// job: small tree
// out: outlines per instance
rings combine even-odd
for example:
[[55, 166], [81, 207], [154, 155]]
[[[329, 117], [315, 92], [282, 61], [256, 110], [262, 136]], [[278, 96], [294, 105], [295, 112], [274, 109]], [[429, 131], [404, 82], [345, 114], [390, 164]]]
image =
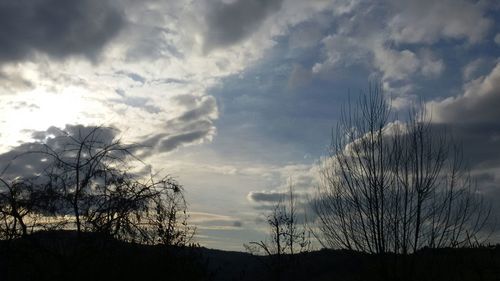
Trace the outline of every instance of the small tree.
[[151, 212], [148, 216], [150, 226], [153, 232], [153, 237], [157, 240], [153, 243], [158, 243], [167, 246], [179, 246], [188, 245], [193, 239], [195, 232], [195, 228], [188, 224], [188, 218], [186, 202], [182, 190], [182, 186], [174, 180], [168, 177], [164, 182], [164, 187], [153, 200], [153, 207]]
[[16, 237], [28, 235], [28, 224], [25, 219], [31, 214], [33, 210], [32, 185], [27, 182], [19, 180], [15, 180], [12, 182], [8, 182], [4, 179], [0, 179], [2, 186], [0, 194], [0, 217], [2, 221], [0, 229], [2, 238], [9, 240]]
[[309, 232], [304, 222], [299, 222], [296, 210], [296, 202], [293, 185], [290, 185], [288, 193], [281, 198], [273, 207], [271, 211], [267, 216], [267, 223], [269, 227], [269, 239], [264, 241], [255, 242], [251, 242], [247, 245], [244, 245], [249, 252], [253, 254], [262, 254], [267, 255], [269, 260], [266, 264], [273, 273], [276, 280], [281, 280], [281, 276], [284, 269], [285, 265], [290, 265], [294, 258], [294, 254], [299, 254], [309, 251], [311, 245]]

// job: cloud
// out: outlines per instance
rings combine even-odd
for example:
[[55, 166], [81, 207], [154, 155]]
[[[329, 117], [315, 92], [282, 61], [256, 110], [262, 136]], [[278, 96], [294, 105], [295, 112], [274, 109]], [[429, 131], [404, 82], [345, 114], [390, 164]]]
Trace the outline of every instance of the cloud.
[[409, 50], [401, 50], [401, 51], [383, 47], [381, 44], [374, 49], [374, 64], [382, 71], [384, 79], [398, 80], [402, 80], [406, 79], [411, 75], [415, 73], [419, 68], [420, 62], [415, 53]]
[[341, 34], [332, 34], [334, 35], [329, 35], [322, 39], [323, 49], [326, 59], [323, 61], [315, 64], [312, 69], [313, 73], [324, 73], [333, 68], [347, 66], [354, 64], [362, 64], [366, 62], [367, 55], [371, 52], [365, 46], [366, 42], [362, 39], [354, 36], [349, 36]]
[[482, 76], [465, 84], [463, 94], [455, 97], [451, 97], [438, 101], [434, 101], [430, 102], [426, 105], [432, 116], [432, 121], [436, 124], [442, 124], [450, 126], [454, 137], [463, 144], [464, 149], [471, 165], [476, 168], [500, 168], [500, 160], [495, 152], [500, 151], [500, 125], [498, 121], [500, 118], [500, 86], [500, 63], [497, 63], [488, 75]]
[[361, 17], [352, 17], [342, 18], [338, 20], [341, 26], [351, 25], [360, 26], [369, 26], [369, 29], [349, 28], [338, 30], [322, 39], [322, 51], [324, 55], [322, 61], [315, 63], [312, 69], [312, 73], [325, 77], [331, 76], [332, 70], [345, 70], [353, 67], [361, 67], [368, 70], [385, 82], [408, 82], [417, 75], [429, 79], [434, 79], [440, 76], [446, 67], [444, 61], [428, 48], [411, 48], [407, 46], [395, 45], [384, 31], [385, 26], [381, 26], [377, 18], [381, 16], [368, 7], [364, 7], [359, 13], [363, 14], [367, 13], [371, 15], [365, 18]]
[[371, 50], [373, 53], [373, 66], [382, 73], [383, 80], [388, 81], [400, 81], [404, 80], [409, 81], [409, 79], [414, 78], [416, 74], [421, 74], [427, 78], [436, 78], [440, 76], [445, 67], [443, 60], [437, 57], [433, 52], [428, 49], [422, 49], [417, 52], [412, 51], [408, 49], [399, 50], [389, 46], [389, 44], [376, 40], [373, 43]]
[[[36, 131], [32, 132], [32, 137], [33, 141], [23, 143], [0, 155], [0, 176], [7, 179], [13, 179], [17, 177], [26, 178], [36, 177], [43, 174], [46, 168], [53, 164], [51, 157], [45, 153], [48, 145], [54, 152], [60, 152], [76, 144], [75, 139], [82, 139], [97, 128], [95, 126], [67, 125], [63, 130], [55, 127], [51, 127], [44, 131]], [[93, 136], [95, 141], [105, 144], [110, 143], [115, 140], [119, 131], [113, 128], [107, 127], [103, 127], [98, 129]]]
[[73, 1], [57, 0], [20, 0], [18, 1], [0, 1], [0, 43], [2, 47], [0, 51], [0, 61], [5, 62], [21, 61], [36, 53], [42, 53], [58, 59], [74, 55], [81, 55], [94, 60], [102, 49], [120, 30], [126, 22], [119, 10], [108, 1], [94, 0], [77, 0]]
[[190, 131], [189, 128], [181, 128], [189, 130], [187, 132], [167, 133], [152, 134], [152, 135], [146, 137], [141, 143], [141, 145], [146, 147], [139, 152], [139, 156], [146, 157], [153, 155], [156, 153], [163, 153], [170, 152], [178, 148], [178, 147], [193, 144], [200, 143], [206, 140], [211, 140], [215, 132], [215, 127], [208, 121], [198, 121], [187, 125], [193, 127]]
[[121, 71], [117, 71], [116, 74], [121, 75], [123, 75], [127, 77], [132, 80], [141, 84], [143, 84], [146, 82], [146, 78], [145, 78], [137, 73], [120, 70]]
[[258, 191], [253, 191], [248, 194], [247, 198], [252, 202], [259, 203], [275, 203], [279, 202], [285, 198], [286, 196], [286, 192], [282, 192]]
[[187, 122], [202, 119], [207, 117], [210, 118], [216, 118], [217, 112], [217, 106], [215, 98], [211, 96], [207, 96], [200, 99], [196, 102], [198, 106], [182, 114], [178, 119], [181, 121]]
[[[289, 191], [283, 190], [285, 191], [272, 191], [250, 192], [246, 198], [254, 205], [255, 210], [261, 210], [267, 212], [271, 212], [277, 206], [278, 202], [287, 208], [289, 208]], [[294, 192], [293, 196], [294, 202], [295, 212], [296, 218], [300, 224], [304, 223], [311, 219], [314, 219], [316, 216], [311, 208], [313, 202], [309, 199], [310, 197], [303, 193]], [[266, 220], [258, 216], [255, 221], [258, 225], [259, 224], [267, 221]]]
[[131, 46], [126, 53], [126, 59], [130, 61], [134, 61], [146, 59], [151, 61], [161, 59], [168, 59], [172, 57], [183, 59], [184, 53], [177, 47], [171, 37], [177, 35], [177, 32], [161, 26], [145, 26], [137, 22], [135, 25], [129, 25], [127, 32], [128, 34], [134, 42], [131, 42]]
[[8, 93], [25, 90], [28, 90], [34, 87], [33, 83], [22, 74], [19, 70], [15, 68], [11, 68], [3, 67], [0, 71], [0, 88], [4, 90]]
[[432, 44], [444, 38], [459, 39], [465, 39], [471, 43], [476, 43], [484, 38], [494, 22], [486, 16], [486, 5], [480, 1], [478, 2], [462, 0], [444, 0], [438, 1], [426, 0], [412, 1], [389, 1], [396, 11], [392, 16], [388, 22], [391, 39], [399, 43], [423, 43]]
[[464, 94], [456, 97], [450, 97], [438, 102], [430, 102], [428, 106], [432, 112], [433, 120], [442, 123], [450, 122], [462, 124], [481, 123], [498, 123], [500, 116], [500, 111], [497, 109], [500, 108], [500, 63], [497, 63], [489, 74], [476, 79], [466, 84]]
[[334, 13], [335, 17], [333, 23], [335, 27], [328, 29], [330, 34], [322, 39], [322, 50], [323, 56], [319, 57], [317, 63], [312, 67], [313, 73], [332, 79], [332, 70], [337, 70], [333, 74], [350, 69], [354, 66], [369, 71], [372, 79], [379, 79], [390, 84], [392, 90], [411, 90], [416, 89], [415, 85], [422, 79], [433, 80], [443, 74], [447, 67], [442, 52], [431, 52], [429, 46], [433, 46], [432, 50], [440, 50], [439, 44], [449, 42], [474, 46], [485, 43], [484, 39], [489, 35], [494, 23], [490, 11], [495, 8], [487, 1], [452, 1], [448, 0], [440, 1], [425, 0], [421, 1], [412, 0], [400, 1], [387, 0], [374, 2], [366, 1], [357, 2], [353, 8], [344, 13]]
[[487, 63], [484, 58], [479, 58], [470, 62], [462, 68], [462, 71], [463, 79], [467, 81], [473, 78], [477, 78], [477, 75], [480, 69], [486, 65], [487, 65]]
[[240, 229], [245, 224], [239, 219], [231, 216], [221, 215], [211, 213], [203, 212], [189, 212], [190, 222], [195, 224], [198, 229], [205, 230], [233, 230]]
[[159, 142], [156, 147], [159, 152], [168, 152], [173, 150], [182, 145], [190, 144], [197, 141], [202, 140], [207, 137], [210, 133], [210, 129], [206, 130], [202, 130], [185, 133], [180, 134], [166, 137]]
[[214, 97], [208, 96], [197, 97], [190, 95], [182, 95], [173, 99], [179, 104], [189, 108], [180, 115], [167, 121], [164, 128], [158, 128], [159, 133], [155, 133], [142, 138], [141, 142], [144, 146], [148, 147], [147, 151], [143, 151], [141, 156], [148, 156], [156, 152], [169, 152], [174, 150], [181, 146], [186, 145], [203, 142], [205, 140], [211, 140], [214, 135], [216, 130], [213, 122], [218, 116], [218, 108]]
[[247, 199], [256, 209], [271, 209], [277, 202], [289, 200], [290, 187], [293, 188], [294, 199], [297, 205], [301, 208], [309, 204], [309, 197], [315, 192], [319, 177], [319, 167], [316, 163], [309, 165], [289, 165], [273, 169], [272, 170], [277, 178], [278, 182], [271, 190], [253, 191], [248, 192]]
[[428, 78], [438, 78], [443, 72], [445, 68], [445, 66], [444, 61], [436, 56], [431, 50], [427, 49], [423, 49], [420, 51], [421, 63], [420, 69], [422, 74], [423, 75]]
[[209, 51], [215, 48], [229, 46], [234, 44], [248, 37], [258, 29], [266, 18], [280, 9], [283, 1], [281, 0], [236, 0], [228, 3], [220, 1], [214, 3], [208, 7], [208, 11], [206, 16], [207, 30], [205, 37], [204, 50]]

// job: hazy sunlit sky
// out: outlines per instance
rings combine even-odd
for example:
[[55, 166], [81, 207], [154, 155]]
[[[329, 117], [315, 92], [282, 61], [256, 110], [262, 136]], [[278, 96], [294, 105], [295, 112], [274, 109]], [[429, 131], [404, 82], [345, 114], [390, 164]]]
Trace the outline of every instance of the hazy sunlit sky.
[[354, 94], [367, 88], [369, 82], [380, 82], [395, 111], [403, 110], [414, 101], [424, 100], [432, 112], [433, 122], [451, 125], [455, 135], [463, 142], [472, 170], [485, 194], [500, 198], [500, 24], [500, 2], [493, 0], [468, 1], [464, 0], [162, 0], [0, 0], [0, 150], [2, 162], [21, 144], [34, 141], [33, 134], [45, 131], [52, 126], [64, 128], [68, 125], [105, 125], [119, 128], [123, 141], [145, 143], [152, 147], [152, 153], [143, 159], [156, 169], [173, 175], [185, 186], [192, 221], [198, 228], [197, 241], [208, 247], [241, 250], [247, 241], [265, 239], [266, 226], [262, 221], [266, 208], [291, 181], [299, 194], [308, 194], [314, 187], [317, 176], [316, 162], [325, 154], [341, 106], [347, 99], [349, 91]]

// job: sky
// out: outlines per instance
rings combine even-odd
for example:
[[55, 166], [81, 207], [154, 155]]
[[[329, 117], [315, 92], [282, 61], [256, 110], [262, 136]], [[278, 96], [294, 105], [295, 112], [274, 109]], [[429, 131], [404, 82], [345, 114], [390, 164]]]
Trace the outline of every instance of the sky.
[[[483, 193], [494, 199], [500, 197], [500, 2], [493, 0], [375, 0], [162, 0], [0, 0], [0, 158], [3, 166], [18, 152], [51, 136], [54, 128], [67, 129], [99, 125], [116, 127], [123, 141], [147, 145], [151, 149], [140, 157], [157, 171], [173, 175], [185, 188], [192, 221], [197, 227], [197, 242], [207, 247], [231, 250], [243, 250], [243, 243], [265, 239], [265, 213], [271, 203], [292, 183], [297, 193], [304, 198], [314, 189], [318, 179], [318, 161], [326, 155], [332, 131], [349, 96], [367, 89], [370, 83], [380, 83], [394, 110], [402, 112], [417, 101], [424, 101], [432, 114], [432, 122], [450, 126], [455, 136], [463, 143], [465, 155]], [[33, 170], [32, 163], [23, 166], [25, 170]]]

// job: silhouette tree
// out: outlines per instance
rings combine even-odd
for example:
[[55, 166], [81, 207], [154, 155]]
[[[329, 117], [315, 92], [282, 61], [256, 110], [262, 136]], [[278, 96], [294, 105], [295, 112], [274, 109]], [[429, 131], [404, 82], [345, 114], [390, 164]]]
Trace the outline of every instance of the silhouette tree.
[[[103, 127], [94, 127], [92, 128], [79, 128], [77, 132], [68, 132], [62, 131], [60, 136], [57, 136], [53, 146], [47, 144], [44, 151], [37, 151], [51, 157], [53, 165], [49, 170], [48, 176], [51, 186], [62, 194], [73, 214], [76, 231], [80, 234], [87, 225], [82, 219], [82, 214], [88, 215], [84, 218], [93, 218], [89, 215], [93, 210], [94, 204], [99, 198], [96, 193], [113, 200], [112, 194], [119, 194], [126, 187], [131, 187], [127, 172], [129, 168], [127, 165], [133, 146], [122, 144], [119, 139], [110, 139]], [[62, 140], [57, 143], [57, 138]]]
[[0, 194], [0, 218], [2, 222], [0, 229], [2, 238], [9, 240], [16, 237], [28, 235], [28, 227], [25, 219], [32, 211], [33, 201], [31, 196], [32, 192], [32, 189], [30, 184], [23, 181], [16, 180], [12, 182], [8, 182], [4, 179], [0, 179], [2, 186]]
[[153, 237], [157, 240], [153, 243], [156, 243], [167, 246], [177, 246], [188, 245], [193, 239], [195, 232], [195, 228], [188, 224], [188, 217], [186, 203], [182, 190], [182, 186], [169, 177], [162, 182], [163, 187], [153, 199], [153, 207], [150, 214], [148, 215], [150, 228], [153, 232]]
[[455, 144], [447, 131], [432, 123], [423, 105], [411, 110], [407, 121], [396, 121], [380, 90], [376, 87], [360, 98], [353, 108], [350, 104], [342, 110], [342, 116], [332, 137], [330, 156], [323, 163], [321, 169], [321, 182], [313, 205], [317, 216], [321, 243], [327, 247], [348, 249], [380, 254], [389, 253], [408, 254], [424, 247], [452, 247], [467, 246], [480, 241], [482, 232], [490, 214], [490, 208], [476, 191], [475, 185], [463, 160], [461, 147]]
[[63, 131], [44, 143], [43, 149], [24, 153], [41, 155], [48, 164], [44, 171], [39, 176], [29, 180], [20, 175], [12, 182], [0, 178], [0, 218], [2, 222], [0, 229], [5, 240], [28, 235], [30, 231], [46, 229], [75, 229], [79, 236], [84, 232], [94, 232], [127, 241], [133, 241], [150, 244], [178, 245], [186, 245], [194, 235], [194, 228], [188, 224], [187, 205], [184, 198], [182, 186], [170, 176], [151, 175], [147, 177], [139, 173], [133, 172], [134, 164], [142, 164], [132, 153], [140, 146], [123, 144], [120, 139], [115, 138], [110, 128], [98, 127], [78, 127], [77, 130]]
[[269, 239], [264, 241], [252, 242], [243, 246], [252, 254], [265, 254], [268, 258], [266, 264], [273, 274], [276, 280], [280, 280], [285, 267], [292, 264], [295, 258], [294, 254], [299, 254], [309, 251], [311, 245], [309, 232], [304, 222], [300, 222], [297, 214], [295, 194], [293, 188], [290, 184], [288, 193], [281, 198], [273, 207], [271, 211], [267, 216], [267, 223], [269, 227]]

